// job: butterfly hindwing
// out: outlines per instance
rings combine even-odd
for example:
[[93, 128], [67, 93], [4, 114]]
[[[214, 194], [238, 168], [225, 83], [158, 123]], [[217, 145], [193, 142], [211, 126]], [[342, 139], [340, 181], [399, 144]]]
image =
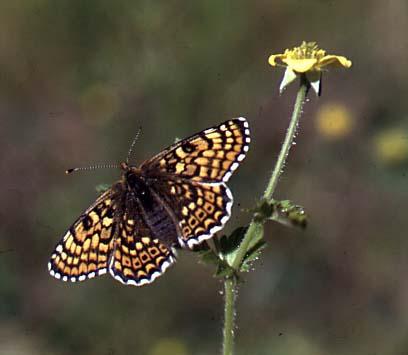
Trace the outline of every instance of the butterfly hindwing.
[[175, 215], [179, 228], [179, 235], [178, 240], [181, 246], [187, 246], [190, 248], [206, 239], [211, 237], [224, 226], [230, 217], [233, 200], [232, 194], [228, 188], [224, 183], [203, 183], [177, 178], [163, 180], [156, 185], [159, 195], [163, 201]]
[[142, 164], [141, 168], [146, 170], [147, 174], [171, 174], [196, 181], [202, 182], [219, 181], [227, 182], [233, 171], [238, 167], [240, 162], [244, 159], [249, 148], [250, 136], [249, 127], [245, 118], [240, 118], [229, 120], [217, 126], [207, 129], [188, 138], [182, 140], [166, 149], [151, 159]]
[[125, 215], [120, 227], [120, 234], [116, 240], [109, 266], [109, 271], [112, 276], [123, 284], [139, 286], [153, 282], [158, 276], [162, 275], [169, 266], [175, 262], [175, 257], [172, 250], [158, 239], [151, 236], [151, 231], [144, 224], [141, 219], [137, 220], [129, 218]]
[[51, 275], [58, 279], [74, 282], [81, 281], [106, 273], [109, 259], [112, 249], [117, 226], [114, 217], [116, 207], [112, 198], [111, 189], [102, 194], [91, 207], [84, 212], [65, 234], [61, 241], [56, 247], [48, 265], [49, 270]]

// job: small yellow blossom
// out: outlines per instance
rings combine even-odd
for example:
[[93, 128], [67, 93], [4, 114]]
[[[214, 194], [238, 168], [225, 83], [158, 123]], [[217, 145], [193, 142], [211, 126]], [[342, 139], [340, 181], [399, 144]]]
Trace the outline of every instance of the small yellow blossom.
[[341, 104], [333, 102], [334, 103], [328, 103], [322, 106], [317, 113], [316, 118], [316, 128], [319, 133], [324, 137], [331, 140], [337, 140], [342, 138], [350, 134], [353, 128], [354, 124], [352, 114], [349, 109], [345, 106]]
[[400, 128], [392, 128], [394, 129], [389, 129], [382, 132], [377, 135], [374, 140], [374, 153], [376, 158], [381, 162], [390, 165], [397, 165], [408, 161], [408, 131]]
[[350, 68], [353, 63], [344, 56], [330, 55], [326, 55], [326, 51], [320, 49], [315, 42], [307, 42], [303, 41], [301, 45], [292, 49], [286, 49], [284, 53], [282, 54], [271, 55], [268, 61], [271, 66], [284, 66], [287, 68], [279, 90], [282, 92], [284, 88], [300, 75], [304, 75], [318, 95], [320, 91], [321, 72], [328, 67], [339, 67]]

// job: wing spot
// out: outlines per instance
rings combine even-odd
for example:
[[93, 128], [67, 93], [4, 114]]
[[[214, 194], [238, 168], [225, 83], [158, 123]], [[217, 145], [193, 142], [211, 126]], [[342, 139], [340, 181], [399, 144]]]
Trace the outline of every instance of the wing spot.
[[131, 261], [129, 257], [125, 255], [123, 255], [122, 260], [122, 264], [127, 267], [131, 267]]
[[133, 258], [133, 263], [132, 261], [133, 268], [137, 270], [141, 268], [142, 266], [142, 264], [139, 258], [135, 257], [137, 258]]
[[188, 142], [184, 143], [181, 147], [186, 153], [191, 153], [196, 149], [194, 145]]
[[203, 157], [210, 158], [214, 157], [216, 153], [215, 152], [214, 150], [206, 150], [202, 153]]
[[96, 262], [97, 260], [97, 253], [93, 252], [90, 252], [89, 256], [89, 260], [94, 261]]
[[195, 162], [199, 165], [208, 165], [209, 161], [207, 158], [203, 157], [199, 157], [195, 159]]
[[195, 228], [198, 224], [199, 223], [197, 219], [193, 216], [191, 216], [188, 221], [189, 224], [191, 228]]
[[151, 258], [149, 254], [145, 251], [144, 251], [140, 253], [139, 256], [141, 260], [144, 264], [151, 260]]
[[153, 258], [157, 257], [160, 253], [161, 252], [157, 249], [159, 248], [154, 247], [150, 247], [149, 249], [148, 247], [148, 251], [151, 257]]
[[204, 208], [207, 213], [211, 215], [213, 213], [215, 209], [214, 205], [213, 205], [210, 203], [207, 202], [204, 204]]
[[205, 211], [203, 209], [199, 208], [199, 210], [198, 208], [195, 215], [199, 221], [203, 221], [207, 215]]
[[186, 226], [183, 227], [182, 230], [184, 236], [188, 236], [191, 235], [192, 231], [190, 227], [186, 225]]
[[189, 211], [187, 207], [185, 206], [183, 206], [182, 210], [182, 214], [183, 216], [187, 216], [189, 213]]
[[215, 196], [214, 192], [210, 191], [205, 191], [204, 194], [205, 198], [208, 202], [213, 203], [215, 202]]

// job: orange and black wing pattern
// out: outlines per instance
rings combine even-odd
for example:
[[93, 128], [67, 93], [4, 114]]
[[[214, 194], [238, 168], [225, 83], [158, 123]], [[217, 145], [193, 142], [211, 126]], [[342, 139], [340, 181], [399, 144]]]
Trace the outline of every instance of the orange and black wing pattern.
[[81, 281], [107, 273], [109, 258], [113, 249], [113, 244], [116, 232], [118, 226], [114, 219], [116, 207], [110, 189], [101, 195], [97, 200], [88, 210], [86, 210], [64, 235], [61, 241], [56, 247], [48, 264], [49, 271], [51, 275], [58, 279], [72, 282]]
[[175, 215], [178, 222], [179, 230], [178, 242], [183, 247], [192, 248], [203, 241], [212, 237], [217, 231], [221, 230], [230, 217], [233, 200], [232, 194], [224, 182], [216, 183], [200, 183], [179, 178], [175, 178], [162, 181], [155, 186], [160, 197], [169, 208]]
[[153, 282], [158, 276], [162, 275], [169, 266], [176, 261], [174, 251], [158, 239], [152, 237], [151, 230], [143, 223], [141, 218], [137, 220], [130, 218], [125, 215], [121, 223], [120, 230], [120, 234], [115, 241], [114, 249], [110, 260], [109, 269], [110, 274], [117, 280], [124, 284], [139, 286]]
[[85, 280], [109, 272], [112, 276], [123, 284], [139, 286], [152, 282], [176, 261], [174, 246], [191, 248], [212, 236], [223, 227], [230, 217], [233, 197], [226, 183], [244, 158], [249, 148], [250, 136], [247, 120], [243, 117], [229, 120], [178, 142], [144, 163], [138, 168], [125, 164], [121, 165], [123, 172], [121, 181], [99, 197], [95, 203], [81, 215], [65, 234], [52, 255], [48, 266], [50, 274], [60, 280], [73, 282]]
[[171, 174], [180, 177], [199, 182], [228, 181], [233, 172], [244, 158], [249, 148], [250, 138], [249, 125], [245, 118], [241, 117], [240, 118], [232, 119], [182, 140], [166, 149], [151, 159], [143, 163], [141, 168], [146, 171], [146, 175]]

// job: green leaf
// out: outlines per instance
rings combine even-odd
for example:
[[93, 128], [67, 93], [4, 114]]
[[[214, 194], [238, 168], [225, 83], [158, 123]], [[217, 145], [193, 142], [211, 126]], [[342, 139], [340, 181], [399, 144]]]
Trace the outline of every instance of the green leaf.
[[200, 258], [200, 261], [204, 264], [206, 264], [214, 266], [214, 265], [218, 266], [219, 262], [222, 261], [214, 252], [212, 249], [207, 249], [209, 250], [204, 250], [197, 252]]
[[238, 249], [244, 237], [248, 227], [239, 227], [233, 231], [230, 236], [222, 236], [219, 241], [219, 251], [223, 260], [225, 260], [228, 265], [232, 265], [234, 259]]
[[238, 248], [242, 241], [248, 227], [238, 227], [232, 232], [230, 236], [223, 235], [219, 240], [219, 244], [220, 252], [224, 255], [229, 254], [233, 252]]
[[222, 262], [222, 261], [218, 264], [217, 269], [214, 275], [216, 277], [223, 278], [227, 278], [232, 276], [235, 274], [235, 270], [229, 265], [225, 262]]
[[286, 200], [278, 201], [273, 199], [269, 201], [263, 199], [258, 205], [255, 210], [255, 215], [254, 219], [260, 222], [264, 222], [266, 220], [272, 220], [285, 225], [294, 227], [298, 227], [304, 229], [307, 225], [307, 215], [305, 212], [303, 207], [295, 204], [291, 200]]
[[240, 268], [240, 271], [245, 272], [249, 272], [252, 266], [253, 262], [257, 260], [260, 256], [262, 252], [262, 250], [266, 247], [267, 243], [263, 240], [261, 240], [251, 248], [249, 249], [244, 258]]
[[298, 227], [302, 229], [306, 228], [307, 224], [307, 215], [304, 210], [303, 206], [295, 205], [291, 200], [284, 200], [276, 202], [275, 206], [276, 210], [274, 214], [272, 215], [271, 219], [280, 223], [291, 226]]

